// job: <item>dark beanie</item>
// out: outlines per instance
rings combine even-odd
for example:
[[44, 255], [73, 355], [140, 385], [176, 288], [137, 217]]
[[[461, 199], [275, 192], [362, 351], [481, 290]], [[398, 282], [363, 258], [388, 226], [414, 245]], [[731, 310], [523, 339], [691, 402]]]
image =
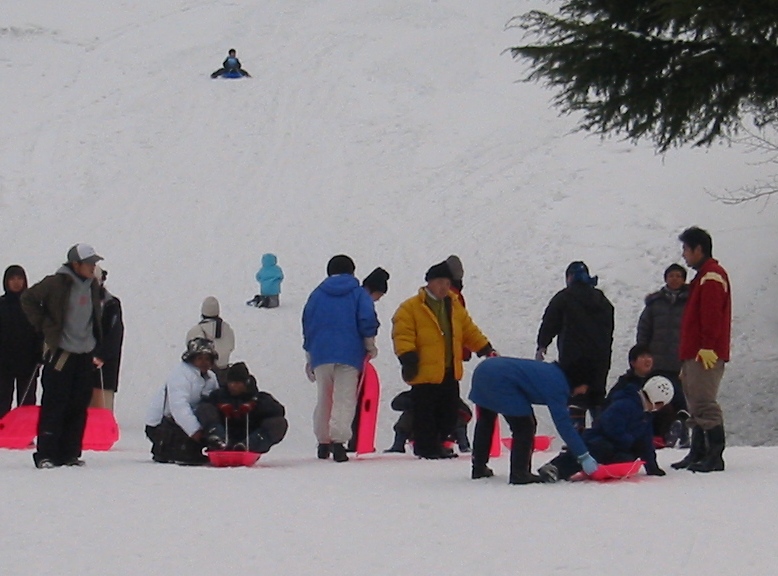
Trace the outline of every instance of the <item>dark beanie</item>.
[[227, 382], [239, 382], [246, 383], [249, 381], [250, 375], [248, 368], [244, 362], [238, 362], [231, 365], [228, 370], [227, 375]]
[[565, 277], [572, 276], [572, 282], [576, 282], [592, 286], [596, 286], [598, 282], [598, 276], [590, 276], [588, 267], [583, 261], [574, 261], [569, 264], [565, 272]]
[[363, 280], [362, 284], [370, 293], [377, 292], [384, 294], [388, 293], [388, 281], [390, 277], [389, 273], [381, 267], [377, 267]]
[[452, 279], [461, 281], [463, 279], [464, 273], [463, 265], [460, 258], [456, 255], [451, 255], [445, 260], [448, 266], [452, 273]]
[[686, 281], [687, 275], [687, 270], [682, 266], [676, 263], [673, 263], [665, 269], [663, 278], [666, 279], [669, 273], [675, 271], [680, 272]]
[[327, 275], [330, 276], [341, 274], [354, 274], [355, 268], [355, 263], [349, 256], [341, 254], [332, 257], [327, 264]]
[[451, 270], [445, 260], [430, 267], [425, 276], [425, 281], [428, 281], [439, 278], [448, 278], [449, 280], [453, 280], [453, 276]]

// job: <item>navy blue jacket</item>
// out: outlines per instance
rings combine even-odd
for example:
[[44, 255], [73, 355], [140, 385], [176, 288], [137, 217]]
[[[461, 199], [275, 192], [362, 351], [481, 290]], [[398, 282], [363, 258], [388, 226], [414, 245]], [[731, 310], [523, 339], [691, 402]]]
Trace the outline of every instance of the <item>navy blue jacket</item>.
[[302, 315], [303, 347], [311, 356], [311, 367], [315, 368], [320, 365], [334, 363], [349, 365], [361, 370], [366, 354], [364, 339], [376, 336], [379, 325], [373, 302], [366, 290], [361, 287], [358, 280], [352, 274], [339, 274], [328, 277], [310, 294]]
[[597, 442], [605, 439], [612, 444], [616, 452], [630, 455], [645, 461], [647, 470], [657, 466], [655, 449], [653, 443], [653, 414], [645, 410], [640, 395], [641, 389], [637, 383], [633, 382], [618, 390], [614, 390], [610, 396], [610, 403], [595, 422], [592, 428], [586, 430], [583, 434], [583, 438], [586, 443]]

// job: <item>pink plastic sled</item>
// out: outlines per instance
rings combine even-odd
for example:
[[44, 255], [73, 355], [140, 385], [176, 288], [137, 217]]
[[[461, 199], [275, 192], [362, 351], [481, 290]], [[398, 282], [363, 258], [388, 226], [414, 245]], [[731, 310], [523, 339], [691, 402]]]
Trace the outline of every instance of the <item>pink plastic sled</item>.
[[[545, 451], [549, 449], [553, 440], [554, 436], [535, 435], [534, 440], [534, 444], [533, 451]], [[502, 439], [502, 443], [506, 449], [510, 450], [512, 446], [512, 437], [506, 437]]]
[[380, 382], [377, 372], [370, 362], [367, 356], [364, 362], [360, 384], [359, 403], [358, 409], [359, 415], [357, 437], [355, 446], [357, 455], [376, 452], [375, 444], [377, 421], [377, 417], [380, 395]]
[[[40, 406], [22, 406], [13, 409], [0, 420], [0, 448], [21, 449], [31, 447], [37, 434], [37, 428], [40, 410]], [[83, 439], [83, 450], [109, 451], [119, 438], [119, 428], [114, 416], [110, 410], [102, 408], [88, 408], [87, 421]]]
[[597, 470], [591, 476], [587, 476], [584, 472], [579, 472], [571, 477], [571, 481], [583, 480], [590, 479], [588, 480], [601, 481], [622, 480], [634, 476], [639, 472], [645, 462], [639, 459], [632, 462], [627, 462], [607, 464], [600, 464]]
[[208, 451], [208, 457], [211, 465], [215, 467], [251, 467], [257, 462], [261, 455], [259, 453], [247, 451]]

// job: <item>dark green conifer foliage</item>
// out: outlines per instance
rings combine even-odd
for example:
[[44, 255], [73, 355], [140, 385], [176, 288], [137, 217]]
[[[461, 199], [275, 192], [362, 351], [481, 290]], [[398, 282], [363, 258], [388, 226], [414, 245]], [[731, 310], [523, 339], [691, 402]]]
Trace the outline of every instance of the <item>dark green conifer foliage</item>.
[[581, 113], [580, 128], [602, 134], [621, 133], [633, 140], [650, 139], [660, 151], [682, 144], [708, 145], [718, 138], [732, 134], [745, 116], [751, 118], [758, 127], [778, 120], [778, 0], [565, 0], [556, 16], [536, 10], [512, 19], [511, 25], [525, 29], [529, 43], [509, 49], [513, 56], [530, 59], [530, 80], [542, 80], [556, 92], [554, 103], [563, 111]]

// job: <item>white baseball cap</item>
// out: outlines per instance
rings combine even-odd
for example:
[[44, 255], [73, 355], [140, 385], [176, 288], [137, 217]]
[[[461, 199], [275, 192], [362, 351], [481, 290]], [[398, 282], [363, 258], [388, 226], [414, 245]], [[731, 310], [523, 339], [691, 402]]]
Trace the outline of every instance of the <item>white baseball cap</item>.
[[98, 255], [93, 247], [89, 244], [79, 243], [70, 248], [67, 254], [67, 261], [70, 262], [86, 263], [95, 264], [104, 259]]

